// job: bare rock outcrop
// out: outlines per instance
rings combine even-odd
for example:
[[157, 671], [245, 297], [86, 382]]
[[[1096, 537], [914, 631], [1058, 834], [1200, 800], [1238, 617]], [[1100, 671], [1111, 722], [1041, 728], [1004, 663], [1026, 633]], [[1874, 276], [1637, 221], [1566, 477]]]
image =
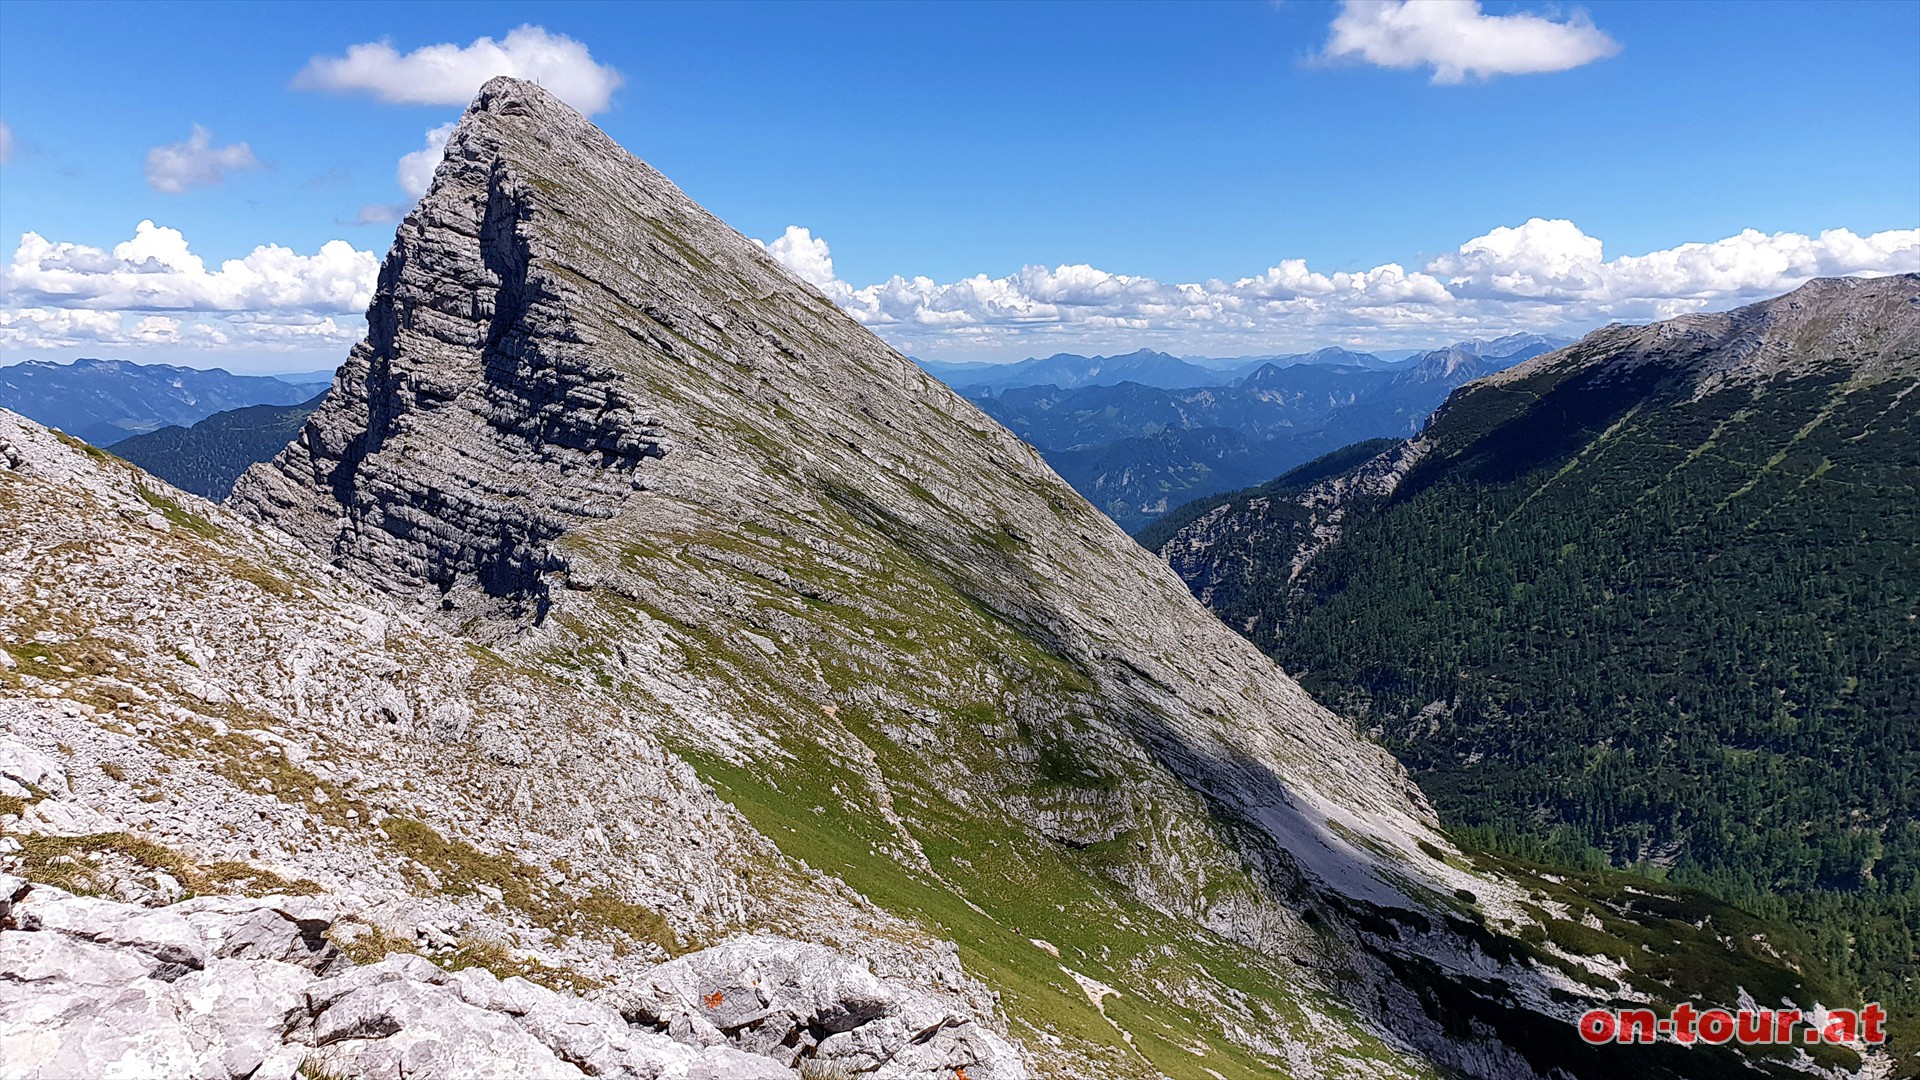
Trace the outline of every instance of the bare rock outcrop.
[[312, 1073], [373, 1079], [610, 1077], [619, 1080], [791, 1080], [803, 1059], [850, 1065], [848, 1073], [897, 1080], [948, 1080], [959, 1074], [990, 1080], [1026, 1075], [1011, 1047], [925, 994], [887, 982], [825, 948], [778, 938], [750, 938], [690, 954], [654, 971], [632, 1023], [611, 1006], [473, 966], [451, 971], [418, 955], [399, 952], [362, 966], [349, 963], [329, 938], [338, 910], [330, 901], [301, 896], [206, 897], [154, 909], [79, 896], [0, 873], [0, 1075], [26, 1080], [118, 1075], [227, 1080], [285, 1080]]
[[767, 937], [739, 939], [672, 960], [654, 969], [620, 1007], [631, 1019], [664, 1030], [680, 1041], [706, 1046], [728, 1045], [795, 1064], [806, 1058], [839, 1068], [847, 1074], [893, 1080], [921, 1077], [993, 1077], [1014, 1075], [1022, 1069], [1017, 1055], [1002, 1039], [926, 994], [887, 983], [867, 969], [822, 946]]

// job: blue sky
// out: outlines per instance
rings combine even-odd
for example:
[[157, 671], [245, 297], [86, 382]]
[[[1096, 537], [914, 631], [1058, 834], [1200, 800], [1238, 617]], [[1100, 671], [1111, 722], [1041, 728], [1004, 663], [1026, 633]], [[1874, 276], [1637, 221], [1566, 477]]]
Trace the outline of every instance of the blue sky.
[[[1007, 359], [1059, 349], [1239, 354], [1334, 343], [1406, 347], [1510, 328], [1574, 329], [1750, 300], [1818, 273], [1920, 269], [1920, 79], [1920, 3], [1463, 4], [1424, 12], [1318, 3], [1059, 5], [38, 5], [0, 5], [0, 114], [9, 142], [0, 175], [0, 239], [13, 263], [0, 304], [0, 361], [110, 354], [256, 369], [329, 366], [363, 326], [347, 277], [367, 273], [368, 257], [287, 262], [273, 290], [204, 282], [130, 303], [124, 289], [19, 269], [22, 234], [109, 253], [145, 219], [177, 232], [210, 269], [271, 244], [315, 260], [329, 241], [384, 255], [394, 224], [372, 207], [407, 205], [395, 168], [461, 106], [393, 103], [407, 72], [391, 71], [380, 92], [295, 85], [311, 61], [384, 40], [400, 55], [437, 43], [462, 48], [530, 22], [547, 44], [568, 37], [613, 90], [592, 118], [746, 235], [783, 242], [775, 250], [898, 347], [941, 359]], [[1465, 27], [1480, 54], [1427, 56], [1449, 25]], [[177, 144], [174, 171], [150, 168], [150, 151]], [[53, 255], [68, 270], [106, 261]]]

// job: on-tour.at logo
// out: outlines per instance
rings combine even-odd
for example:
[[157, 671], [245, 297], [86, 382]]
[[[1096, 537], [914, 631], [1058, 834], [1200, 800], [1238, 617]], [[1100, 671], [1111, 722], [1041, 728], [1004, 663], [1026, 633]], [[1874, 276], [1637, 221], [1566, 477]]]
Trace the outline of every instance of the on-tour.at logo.
[[1858, 1010], [1817, 1008], [1807, 1014], [1797, 1009], [1765, 1009], [1751, 1008], [1698, 1010], [1690, 1004], [1680, 1004], [1665, 1018], [1650, 1009], [1592, 1009], [1577, 1021], [1581, 1037], [1590, 1044], [1619, 1043], [1651, 1043], [1664, 1038], [1683, 1045], [1736, 1043], [1750, 1045], [1884, 1044], [1886, 1015], [1880, 1003], [1869, 1003]]

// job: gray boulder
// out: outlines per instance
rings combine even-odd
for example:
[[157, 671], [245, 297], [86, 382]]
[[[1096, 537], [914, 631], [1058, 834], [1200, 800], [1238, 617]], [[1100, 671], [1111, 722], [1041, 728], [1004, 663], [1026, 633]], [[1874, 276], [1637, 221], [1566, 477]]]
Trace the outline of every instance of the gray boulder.
[[932, 995], [876, 977], [867, 967], [824, 946], [764, 935], [740, 937], [659, 965], [621, 1007], [627, 1017], [688, 1043], [731, 1046], [796, 1066], [809, 1059], [840, 1065], [851, 1075], [904, 1080], [952, 1080], [962, 1068], [971, 1080], [1000, 1080], [1027, 1075], [1020, 1056], [1004, 1039]]

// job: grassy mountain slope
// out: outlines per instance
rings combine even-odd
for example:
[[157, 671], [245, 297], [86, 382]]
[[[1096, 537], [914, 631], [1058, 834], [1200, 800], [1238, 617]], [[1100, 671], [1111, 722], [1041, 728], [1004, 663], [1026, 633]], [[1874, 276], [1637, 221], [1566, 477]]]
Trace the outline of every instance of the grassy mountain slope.
[[1647, 328], [1608, 328], [1567, 349], [1457, 391], [1418, 439], [1315, 485], [1250, 492], [1192, 508], [1148, 538], [1227, 622], [1243, 629], [1321, 698], [1376, 732], [1407, 762], [1446, 820], [1506, 849], [1639, 868], [1808, 926], [1827, 966], [1915, 1012], [1920, 891], [1920, 461], [1920, 278], [1816, 281], [1792, 295], [1722, 316], [1694, 316]]
[[295, 405], [258, 405], [216, 413], [187, 427], [172, 425], [111, 444], [109, 450], [176, 486], [215, 501], [225, 498], [240, 475], [253, 464], [270, 459], [294, 437], [321, 399], [317, 397]]

